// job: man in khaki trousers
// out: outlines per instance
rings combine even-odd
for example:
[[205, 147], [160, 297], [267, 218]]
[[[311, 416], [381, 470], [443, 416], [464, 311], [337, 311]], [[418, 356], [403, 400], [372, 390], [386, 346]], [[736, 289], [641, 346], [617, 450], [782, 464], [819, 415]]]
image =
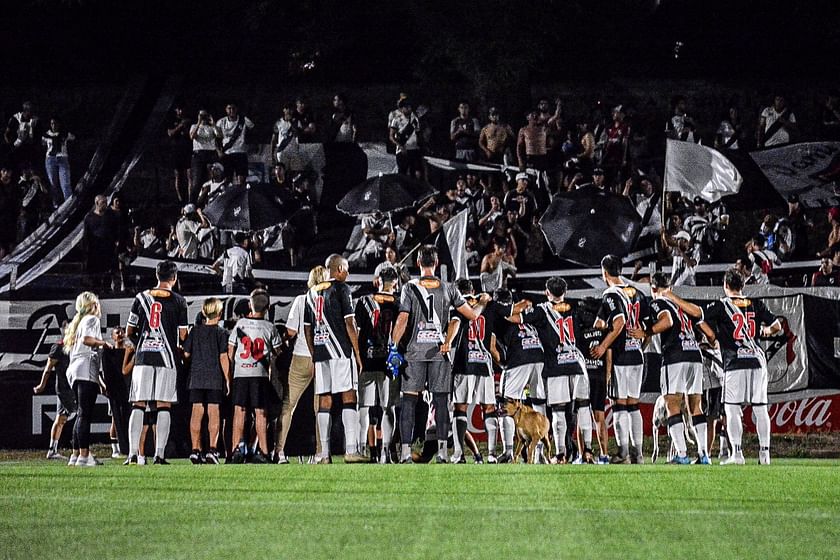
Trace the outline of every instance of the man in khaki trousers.
[[[286, 323], [288, 336], [292, 338], [297, 336], [294, 346], [288, 377], [288, 388], [284, 393], [284, 398], [282, 407], [281, 428], [278, 433], [274, 456], [274, 462], [281, 464], [288, 463], [284, 450], [294, 413], [301, 397], [313, 379], [312, 366], [312, 359], [303, 332], [304, 311], [306, 300], [306, 294], [301, 294], [296, 297], [293, 303]], [[329, 272], [322, 266], [316, 266], [310, 272], [307, 285], [309, 289], [327, 279]], [[316, 454], [320, 453], [320, 441], [317, 422], [315, 428]], [[313, 415], [318, 406], [318, 396], [316, 395], [313, 402]]]

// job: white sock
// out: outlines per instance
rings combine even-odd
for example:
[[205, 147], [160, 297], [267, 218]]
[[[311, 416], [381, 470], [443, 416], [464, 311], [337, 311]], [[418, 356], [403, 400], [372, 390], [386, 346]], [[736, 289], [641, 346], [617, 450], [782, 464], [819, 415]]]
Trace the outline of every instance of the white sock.
[[369, 411], [369, 407], [365, 406], [360, 406], [358, 410], [358, 433], [359, 451], [362, 453], [367, 445], [370, 422]]
[[411, 448], [410, 444], [406, 444], [405, 443], [401, 444], [401, 460], [404, 459], [411, 457]]
[[446, 460], [449, 458], [448, 451], [447, 440], [438, 440], [438, 456]]
[[394, 407], [383, 407], [383, 412], [381, 429], [382, 433], [382, 455], [387, 456], [388, 450], [392, 441], [394, 428], [394, 424], [393, 421], [395, 412], [394, 411]]
[[765, 449], [769, 449], [770, 445], [770, 440], [771, 428], [768, 407], [765, 405], [761, 405], [757, 406], [753, 406], [753, 411], [755, 418], [755, 424], [759, 442], [760, 448]]
[[565, 445], [567, 428], [565, 414], [563, 410], [552, 410], [552, 426], [555, 443], [555, 455], [564, 455], [566, 450]]
[[466, 414], [460, 415], [456, 413], [454, 417], [455, 437], [454, 441], [455, 451], [455, 457], [460, 458], [464, 455], [465, 445], [464, 443], [468, 425]]
[[55, 452], [57, 452], [58, 446], [58, 441], [53, 439], [51, 439], [49, 445], [49, 450]]
[[[584, 444], [585, 450], [591, 450], [592, 446], [592, 417], [590, 407], [586, 406], [587, 407], [579, 407], [577, 414], [577, 424]], [[583, 451], [581, 451], [581, 456], [583, 456]]]
[[129, 418], [129, 455], [140, 455], [139, 448], [139, 443], [144, 421], [144, 410], [137, 408], [133, 408]]
[[156, 441], [156, 456], [163, 458], [165, 457], [165, 448], [166, 448], [169, 436], [171, 421], [171, 415], [169, 409], [159, 409], [157, 418]]
[[739, 405], [725, 404], [725, 408], [727, 420], [727, 434], [731, 447], [731, 454], [742, 454], [742, 434], [743, 428], [741, 414], [741, 408]]
[[708, 426], [705, 415], [698, 415], [693, 417], [694, 426], [697, 438], [698, 451], [699, 457], [708, 456], [707, 435], [707, 428]]
[[625, 410], [620, 410], [616, 415], [614, 425], [619, 446], [619, 453], [622, 457], [627, 456], [629, 449], [629, 443], [631, 423], [629, 413]]
[[633, 410], [628, 413], [631, 426], [630, 435], [631, 440], [634, 447], [639, 454], [642, 454], [643, 450], [643, 431], [642, 416], [640, 410]]
[[502, 419], [501, 425], [503, 438], [503, 453], [513, 453], [514, 449], [515, 423], [512, 417], [505, 415]]
[[496, 444], [497, 434], [499, 427], [499, 420], [495, 415], [485, 417], [485, 430], [487, 434], [487, 439], [488, 452], [491, 456], [496, 454]]
[[330, 434], [331, 416], [329, 411], [319, 411], [317, 415], [317, 420], [319, 431], [319, 437], [321, 445], [321, 457], [330, 457]]
[[352, 407], [346, 407], [342, 409], [342, 421], [345, 433], [345, 454], [355, 454], [359, 453], [359, 440], [358, 436], [359, 418], [359, 414], [354, 402]]
[[685, 426], [681, 415], [677, 414], [668, 418], [668, 431], [671, 439], [677, 451], [678, 455], [683, 456], [687, 455], [687, 444], [685, 438]]

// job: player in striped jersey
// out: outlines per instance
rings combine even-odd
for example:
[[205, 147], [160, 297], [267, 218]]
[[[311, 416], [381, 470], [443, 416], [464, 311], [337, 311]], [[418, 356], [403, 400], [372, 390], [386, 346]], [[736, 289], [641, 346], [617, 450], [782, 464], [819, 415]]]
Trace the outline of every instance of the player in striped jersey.
[[[641, 327], [641, 319], [647, 316], [647, 298], [634, 287], [626, 285], [620, 277], [621, 259], [614, 255], [607, 255], [602, 260], [602, 276], [608, 287], [603, 294], [603, 302], [594, 326], [607, 331], [603, 341], [590, 351], [591, 358], [601, 359], [609, 348], [613, 350], [613, 370], [610, 396], [613, 400], [614, 427], [619, 447], [619, 453], [610, 460], [614, 463], [643, 463], [643, 429], [639, 403], [644, 367], [644, 359], [641, 340], [628, 336], [629, 329]], [[633, 443], [632, 456], [628, 448]]]
[[[662, 349], [662, 366], [660, 376], [660, 388], [666, 402], [668, 431], [677, 453], [671, 461], [676, 464], [689, 464], [681, 406], [687, 395], [690, 412], [697, 436], [699, 463], [710, 464], [706, 440], [706, 418], [701, 409], [703, 374], [702, 357], [690, 317], [666, 297], [671, 291], [668, 277], [662, 273], [655, 273], [651, 279], [651, 290], [653, 298], [650, 304], [650, 326], [646, 331], [642, 329], [630, 329], [629, 334], [636, 338], [659, 336]], [[707, 338], [714, 338], [713, 334], [706, 324], [700, 322], [700, 327]]]
[[743, 404], [751, 404], [760, 446], [759, 464], [770, 464], [770, 420], [768, 410], [768, 374], [765, 354], [758, 342], [758, 336], [770, 337], [782, 330], [781, 321], [769, 311], [762, 301], [744, 297], [741, 292], [745, 281], [735, 268], [725, 272], [724, 281], [725, 297], [710, 303], [703, 308], [685, 301], [672, 293], [667, 296], [686, 313], [709, 324], [716, 335], [722, 351], [724, 366], [724, 403], [726, 416], [728, 437], [733, 450], [731, 456], [720, 464], [745, 464], [741, 446], [743, 429], [741, 416]]
[[[470, 404], [482, 407], [488, 441], [495, 443], [498, 427], [498, 420], [495, 409], [495, 390], [492, 372], [492, 360], [490, 349], [494, 343], [495, 335], [486, 323], [484, 315], [478, 315], [474, 320], [467, 320], [456, 311], [450, 320], [458, 324], [458, 329], [450, 329], [447, 336], [447, 342], [455, 351], [453, 362], [454, 384], [453, 394], [455, 433], [455, 453], [452, 458], [453, 463], [463, 462], [464, 450], [464, 443], [468, 425], [467, 410]], [[456, 286], [471, 308], [487, 304], [490, 300], [489, 294], [483, 294], [479, 297], [475, 296], [472, 282], [467, 279], [459, 279]], [[479, 453], [476, 457], [476, 463], [483, 463]]]
[[162, 261], [157, 265], [156, 272], [158, 283], [156, 287], [137, 294], [131, 308], [126, 329], [127, 335], [135, 343], [136, 351], [129, 399], [134, 404], [129, 420], [129, 456], [125, 464], [136, 464], [146, 404], [153, 400], [156, 404], [157, 416], [155, 464], [168, 464], [165, 459], [165, 450], [168, 440], [171, 420], [170, 415], [171, 404], [177, 402], [176, 383], [176, 370], [180, 357], [177, 352], [179, 344], [187, 337], [187, 304], [183, 297], [171, 290], [177, 281], [177, 265], [171, 261]]
[[251, 293], [249, 303], [250, 313], [237, 321], [228, 338], [228, 359], [233, 365], [233, 380], [231, 384], [231, 396], [234, 407], [232, 441], [238, 445], [232, 456], [232, 463], [244, 463], [247, 453], [247, 442], [243, 438], [245, 413], [247, 409], [253, 410], [255, 418], [255, 428], [261, 454], [253, 454], [251, 461], [257, 463], [268, 463], [268, 450], [266, 409], [270, 396], [269, 392], [274, 390], [270, 382], [274, 367], [274, 361], [283, 342], [275, 326], [265, 318], [270, 302], [269, 294], [264, 290], [255, 290]]
[[362, 367], [354, 310], [351, 304], [350, 291], [345, 282], [349, 272], [348, 262], [341, 255], [333, 254], [328, 257], [325, 264], [329, 274], [329, 280], [316, 285], [309, 291], [305, 313], [304, 328], [308, 347], [313, 358], [315, 374], [315, 391], [319, 398], [319, 408], [317, 416], [321, 441], [321, 456], [316, 459], [321, 464], [330, 463], [330, 433], [332, 394], [340, 394], [343, 405], [342, 419], [345, 435], [345, 462], [364, 462], [366, 458], [358, 453], [358, 417], [356, 393], [358, 374]]
[[560, 277], [554, 276], [546, 282], [545, 294], [548, 301], [509, 318], [512, 323], [526, 323], [534, 326], [539, 334], [544, 350], [544, 373], [547, 402], [552, 412], [552, 426], [556, 450], [553, 463], [566, 463], [566, 406], [574, 400], [577, 407], [577, 423], [584, 443], [583, 462], [594, 463], [591, 448], [592, 428], [589, 401], [589, 385], [584, 356], [578, 345], [581, 329], [575, 324], [575, 308], [564, 300], [568, 284]]
[[381, 449], [377, 444], [371, 445], [371, 462], [379, 462], [383, 464], [390, 462], [390, 454], [389, 449], [394, 431], [395, 407], [398, 394], [398, 381], [385, 371], [386, 359], [388, 355], [391, 331], [399, 310], [398, 300], [394, 293], [399, 280], [397, 270], [392, 267], [384, 267], [377, 276], [379, 292], [358, 298], [355, 310], [356, 321], [359, 328], [359, 342], [363, 365], [358, 386], [359, 418], [359, 442], [367, 442], [370, 423], [376, 424], [375, 419], [369, 418], [369, 413], [377, 407], [381, 413], [380, 427], [382, 432]]

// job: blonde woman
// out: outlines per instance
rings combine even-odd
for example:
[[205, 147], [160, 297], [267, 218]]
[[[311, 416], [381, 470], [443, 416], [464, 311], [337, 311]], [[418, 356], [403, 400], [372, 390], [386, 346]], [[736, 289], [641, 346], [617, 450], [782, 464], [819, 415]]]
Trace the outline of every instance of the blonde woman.
[[72, 466], [95, 466], [100, 464], [90, 452], [90, 426], [94, 407], [100, 387], [105, 389], [101, 372], [101, 360], [99, 352], [102, 348], [112, 348], [111, 344], [102, 339], [100, 320], [101, 312], [99, 300], [96, 295], [90, 292], [83, 292], [76, 298], [75, 305], [76, 313], [66, 330], [64, 340], [64, 351], [70, 357], [67, 372], [68, 380], [77, 398], [78, 410], [77, 417], [73, 432], [73, 453], [68, 464]]
[[[289, 338], [297, 337], [293, 349], [293, 353], [288, 376], [288, 389], [284, 391], [284, 396], [280, 429], [276, 432], [278, 436], [276, 443], [274, 461], [283, 464], [288, 463], [285, 453], [285, 445], [291, 425], [291, 420], [300, 398], [313, 379], [312, 360], [304, 335], [304, 313], [306, 302], [306, 293], [296, 297], [292, 305], [286, 323], [286, 330]], [[320, 265], [311, 269], [307, 283], [308, 289], [328, 279], [328, 272], [325, 267]], [[316, 451], [320, 453], [320, 440], [318, 436], [318, 428], [316, 422]], [[313, 401], [313, 415], [316, 408]]]

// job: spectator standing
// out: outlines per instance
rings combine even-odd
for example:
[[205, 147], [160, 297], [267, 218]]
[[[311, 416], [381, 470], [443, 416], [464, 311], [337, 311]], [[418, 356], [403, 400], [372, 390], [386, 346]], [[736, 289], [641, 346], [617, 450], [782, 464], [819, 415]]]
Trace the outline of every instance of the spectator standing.
[[679, 95], [672, 98], [672, 116], [666, 124], [665, 134], [667, 138], [694, 143], [700, 141], [696, 131], [697, 125], [693, 118], [687, 115], [686, 110], [686, 97]]
[[357, 130], [354, 121], [353, 114], [346, 105], [346, 100], [344, 94], [336, 94], [333, 98], [333, 111], [330, 121], [330, 127], [328, 133], [328, 141], [339, 143], [351, 143], [355, 142]]
[[84, 219], [84, 236], [86, 251], [86, 271], [93, 286], [97, 286], [111, 289], [110, 282], [115, 266], [118, 243], [118, 237], [113, 219], [108, 213], [106, 196], [97, 195], [94, 202], [94, 206]]
[[825, 103], [821, 112], [820, 139], [834, 141], [840, 140], [840, 91], [833, 89], [828, 92]]
[[174, 112], [170, 117], [166, 125], [166, 132], [168, 141], [166, 146], [168, 153], [169, 165], [173, 172], [175, 189], [179, 202], [184, 203], [188, 200], [191, 171], [192, 141], [190, 133], [192, 123], [187, 116], [181, 103], [175, 103]]
[[497, 289], [502, 288], [507, 289], [507, 281], [508, 277], [516, 275], [517, 270], [513, 259], [507, 252], [507, 239], [503, 237], [498, 237], [493, 239], [491, 252], [487, 253], [483, 258], [481, 263], [480, 274], [481, 283], [483, 292], [492, 293]]
[[528, 168], [535, 169], [539, 171], [545, 170], [546, 166], [546, 156], [547, 152], [546, 143], [546, 129], [545, 125], [539, 122], [539, 114], [535, 111], [531, 111], [527, 116], [527, 125], [519, 129], [517, 140], [517, 156], [519, 168], [523, 172]]
[[777, 255], [771, 250], [766, 248], [765, 243], [765, 237], [759, 234], [754, 236], [747, 244], [746, 248], [751, 266], [750, 271], [750, 276], [754, 282], [747, 282], [762, 285], [769, 284], [769, 275], [773, 268], [781, 263]]
[[478, 138], [481, 127], [477, 118], [470, 116], [470, 104], [466, 101], [461, 101], [458, 106], [458, 116], [453, 119], [450, 123], [450, 140], [452, 141], [455, 151], [455, 159], [463, 161], [477, 161]]
[[21, 206], [21, 199], [18, 187], [12, 180], [13, 177], [12, 170], [8, 168], [2, 168], [0, 171], [0, 221], [5, 227], [0, 228], [0, 259], [11, 253], [16, 243], [17, 235], [17, 228], [14, 226], [17, 224]]
[[742, 138], [743, 133], [738, 110], [736, 107], [730, 107], [722, 119], [718, 127], [715, 138], [715, 148], [721, 151], [731, 150], [735, 151], [740, 149], [739, 142]]
[[419, 142], [420, 122], [413, 110], [412, 102], [408, 99], [401, 99], [398, 104], [399, 114], [392, 119], [389, 126], [389, 138], [392, 144], [396, 146], [396, 159], [399, 173], [418, 178], [423, 177], [423, 157]]
[[225, 176], [225, 169], [222, 163], [217, 162], [210, 165], [210, 177], [208, 181], [203, 184], [198, 194], [197, 207], [204, 207], [206, 203], [210, 203], [219, 195], [231, 186], [230, 180]]
[[537, 210], [537, 205], [535, 196], [529, 189], [531, 178], [527, 173], [522, 172], [516, 175], [516, 185], [515, 189], [507, 192], [504, 198], [504, 209], [508, 212], [513, 211], [517, 213], [520, 223], [526, 224], [531, 222]]
[[630, 132], [630, 127], [624, 122], [625, 116], [623, 105], [618, 105], [612, 109], [612, 124], [606, 131], [607, 140], [602, 154], [601, 167], [605, 170], [607, 185], [611, 188], [622, 180], [622, 173], [628, 165], [628, 151]]
[[247, 131], [253, 129], [254, 123], [244, 115], [240, 115], [237, 105], [230, 102], [226, 107], [226, 116], [216, 122], [216, 127], [220, 130], [222, 137], [222, 143], [219, 153], [225, 172], [225, 177], [239, 185], [243, 184], [248, 174], [247, 139]]
[[786, 98], [782, 95], [776, 95], [772, 105], [764, 108], [761, 113], [756, 131], [756, 143], [759, 148], [764, 148], [789, 144], [798, 131], [796, 117], [788, 106]]
[[40, 177], [34, 173], [30, 167], [26, 167], [22, 172], [18, 182], [18, 194], [21, 198], [18, 227], [19, 233], [17, 241], [21, 241], [34, 231], [43, 220], [51, 213], [53, 202], [48, 189]]
[[198, 114], [198, 119], [196, 123], [191, 125], [189, 131], [189, 137], [192, 141], [191, 167], [189, 183], [189, 203], [197, 203], [199, 190], [210, 178], [209, 166], [218, 161], [218, 150], [222, 135], [220, 130], [215, 126], [213, 118], [207, 111], [202, 109]]
[[214, 270], [222, 272], [222, 286], [225, 294], [245, 294], [249, 293], [247, 284], [253, 279], [253, 260], [249, 249], [249, 236], [243, 232], [235, 232], [234, 237], [234, 246], [226, 250], [212, 265]]
[[12, 145], [11, 156], [11, 162], [17, 172], [21, 170], [27, 165], [34, 166], [39, 159], [39, 148], [41, 135], [40, 120], [34, 113], [34, 108], [32, 103], [28, 101], [22, 104], [21, 111], [13, 115], [8, 122], [4, 137], [7, 144]]
[[60, 205], [60, 201], [68, 199], [73, 194], [68, 147], [68, 143], [75, 140], [75, 135], [64, 130], [63, 124], [58, 117], [52, 117], [49, 128], [42, 136], [42, 142], [46, 149], [45, 167], [53, 192], [53, 199], [56, 203], [56, 207]]
[[211, 225], [202, 211], [193, 204], [187, 204], [182, 211], [182, 215], [176, 225], [176, 234], [179, 248], [178, 253], [178, 257], [185, 259], [194, 259], [198, 257], [198, 249], [201, 242], [199, 233], [203, 230], [209, 229]]
[[501, 164], [505, 163], [505, 157], [509, 152], [513, 143], [514, 135], [512, 128], [508, 124], [501, 121], [501, 116], [499, 110], [495, 107], [491, 107], [488, 113], [489, 123], [480, 130], [478, 141], [479, 146], [483, 154], [485, 160], [492, 163]]
[[308, 103], [305, 97], [298, 96], [295, 102], [295, 110], [293, 115], [293, 119], [298, 132], [298, 139], [300, 143], [312, 143], [317, 142], [317, 129], [315, 117], [312, 111], [308, 106]]
[[300, 166], [298, 161], [298, 141], [299, 131], [295, 117], [295, 108], [294, 104], [288, 103], [282, 107], [282, 117], [275, 122], [271, 140], [271, 146], [270, 150], [273, 155], [275, 162], [284, 164], [288, 169], [299, 170]]
[[813, 228], [813, 225], [803, 212], [800, 205], [799, 198], [795, 193], [788, 197], [788, 215], [779, 219], [774, 227], [775, 244], [776, 250], [782, 261], [807, 259], [810, 255], [809, 247], [809, 230]]
[[[840, 206], [834, 206], [828, 210], [827, 215], [830, 229], [827, 241], [827, 246], [824, 251], [820, 252], [818, 256], [831, 256], [832, 251], [840, 244]], [[2, 175], [0, 175], [0, 179], [2, 179]]]

